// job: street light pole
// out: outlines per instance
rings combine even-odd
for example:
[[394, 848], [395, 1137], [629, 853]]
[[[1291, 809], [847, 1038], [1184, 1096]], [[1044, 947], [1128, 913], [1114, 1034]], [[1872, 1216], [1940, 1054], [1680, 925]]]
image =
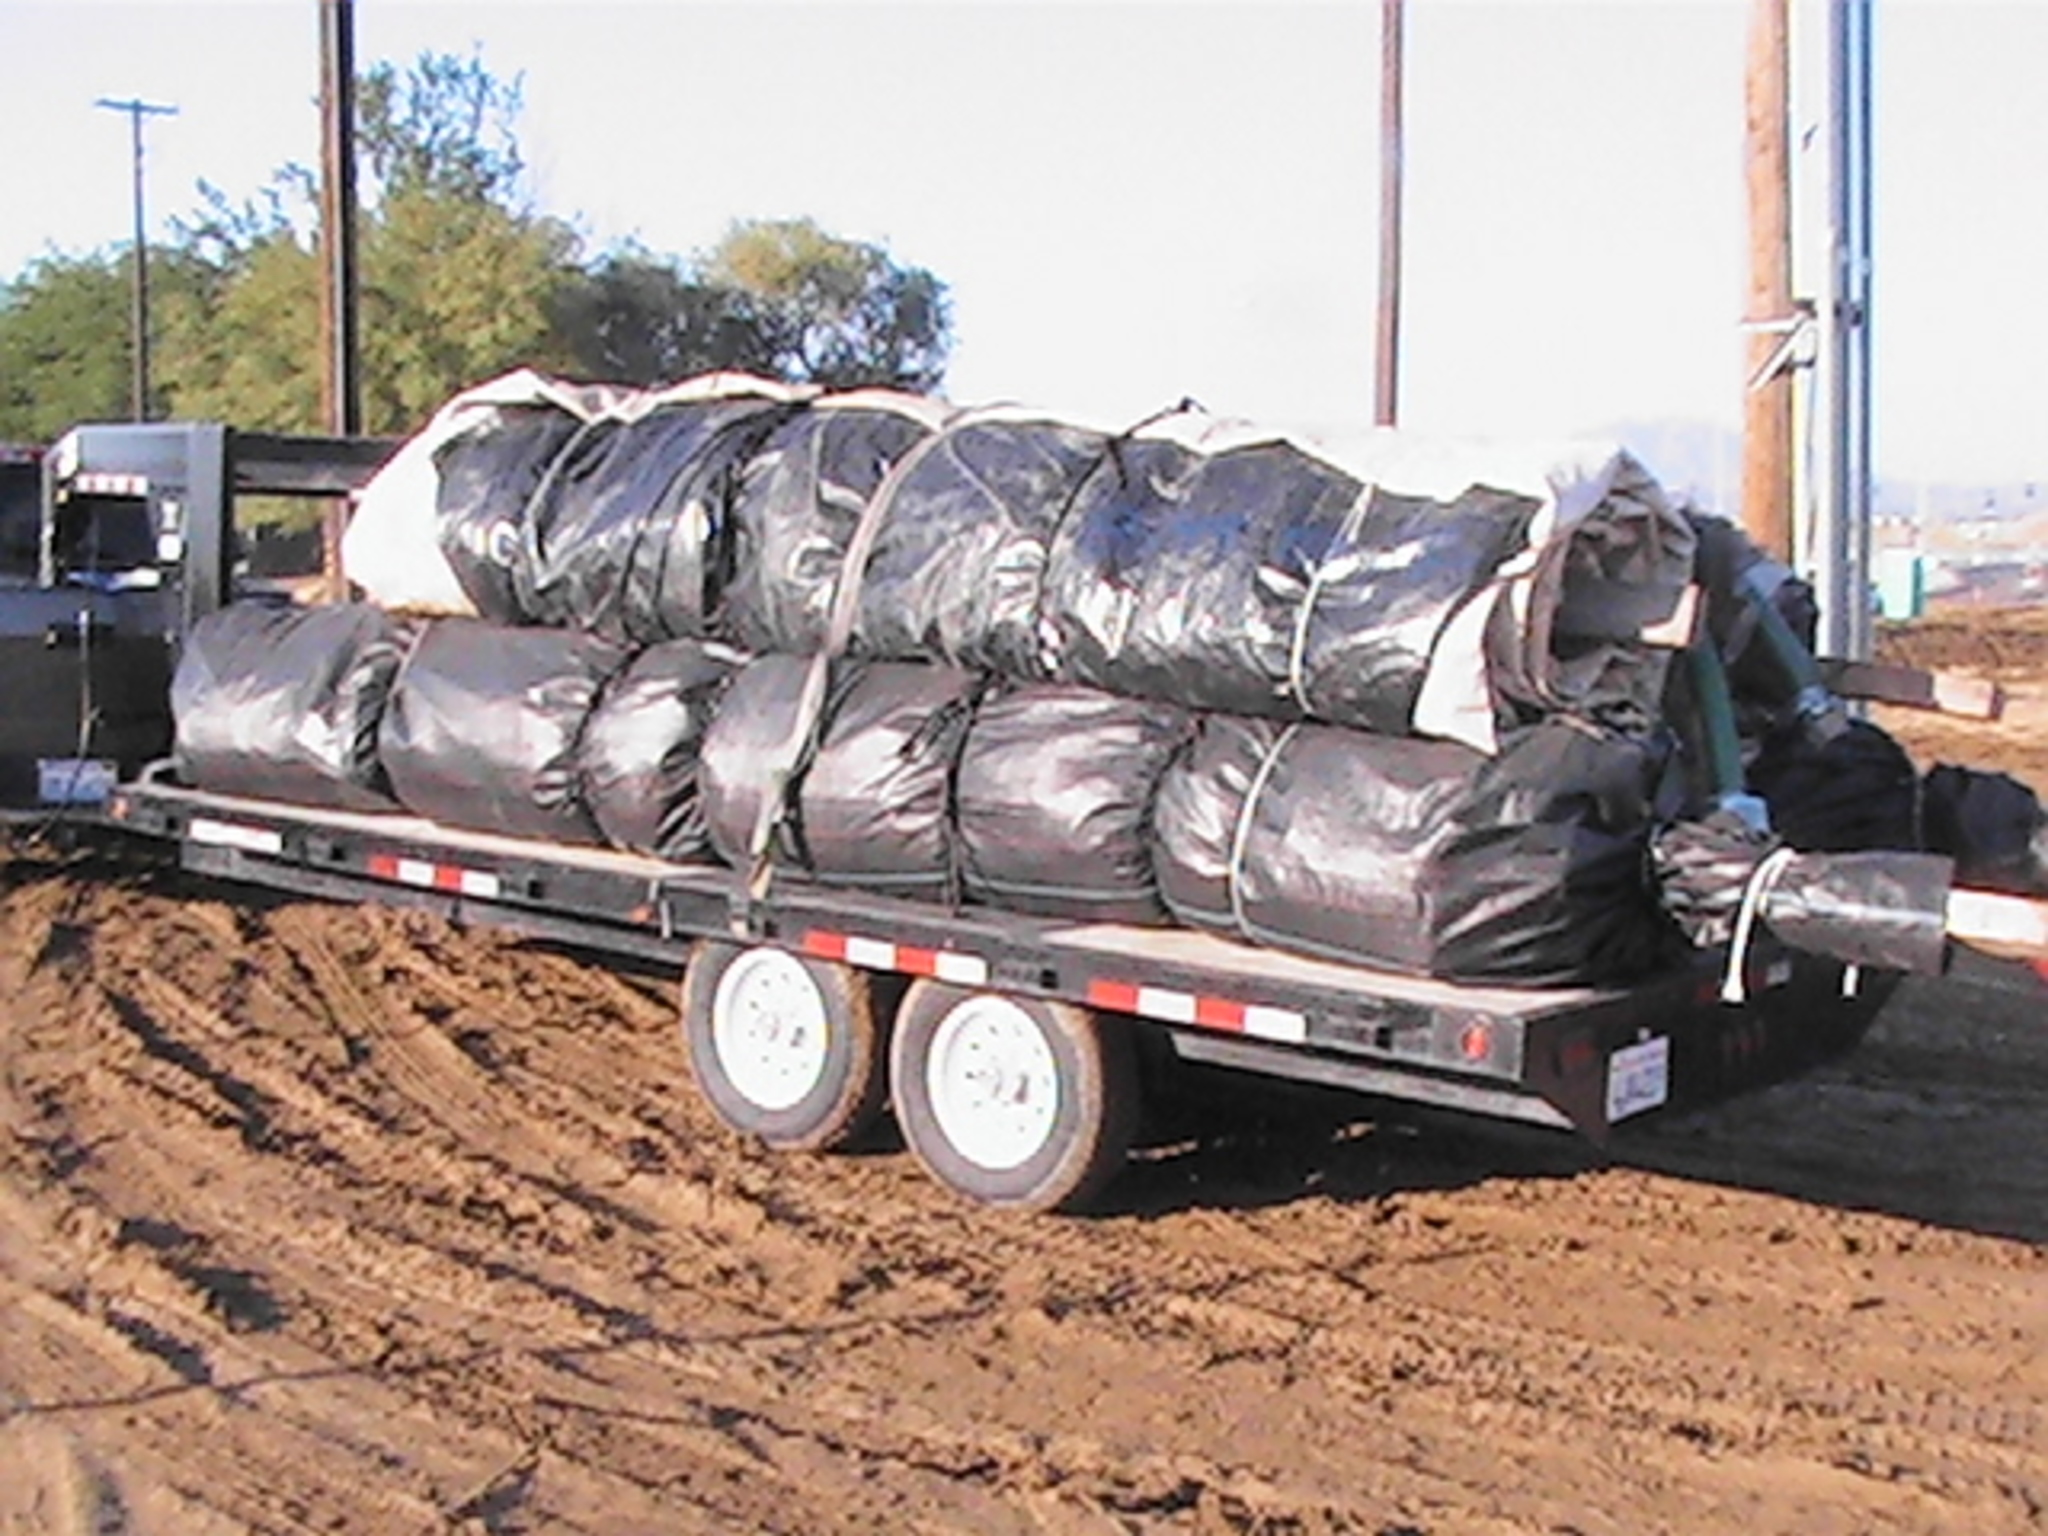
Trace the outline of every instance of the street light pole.
[[1381, 0], [1379, 274], [1374, 381], [1374, 423], [1379, 426], [1395, 426], [1398, 414], [1399, 345], [1402, 240], [1401, 225], [1403, 156], [1403, 0]]
[[147, 256], [144, 187], [143, 118], [149, 115], [176, 116], [178, 107], [148, 103], [134, 98], [123, 100], [99, 98], [95, 106], [126, 113], [130, 116], [133, 163], [133, 302], [132, 312], [133, 360], [131, 415], [136, 422], [149, 420], [150, 368], [148, 317]]

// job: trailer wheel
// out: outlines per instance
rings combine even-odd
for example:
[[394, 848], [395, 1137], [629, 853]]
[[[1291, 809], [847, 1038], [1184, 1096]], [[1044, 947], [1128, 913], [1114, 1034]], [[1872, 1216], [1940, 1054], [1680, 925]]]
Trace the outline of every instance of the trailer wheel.
[[1032, 1210], [1072, 1209], [1084, 1203], [1122, 1168], [1136, 1124], [1139, 1092], [1133, 1042], [1120, 1026], [1076, 1005], [961, 988], [923, 979], [910, 988], [898, 1018], [891, 1049], [890, 1081], [896, 1116], [908, 1146], [926, 1169], [949, 1188], [983, 1204]]
[[780, 948], [705, 941], [695, 947], [684, 977], [682, 1013], [692, 1073], [702, 1094], [725, 1124], [782, 1150], [819, 1151], [843, 1147], [871, 1128], [883, 1109], [886, 1085], [884, 1037], [888, 1020], [870, 973], [848, 965], [798, 956]]

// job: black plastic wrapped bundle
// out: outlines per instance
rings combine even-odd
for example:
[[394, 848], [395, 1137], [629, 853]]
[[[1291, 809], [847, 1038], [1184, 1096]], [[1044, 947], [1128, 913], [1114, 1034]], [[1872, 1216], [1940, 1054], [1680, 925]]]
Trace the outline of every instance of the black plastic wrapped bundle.
[[577, 755], [583, 793], [597, 826], [613, 845], [677, 861], [699, 859], [711, 851], [698, 792], [698, 754], [719, 698], [741, 658], [715, 643], [681, 639], [647, 648], [607, 684], [581, 734]]
[[572, 843], [598, 843], [602, 836], [579, 791], [578, 740], [604, 683], [626, 662], [626, 652], [599, 637], [574, 631], [510, 627], [451, 618], [428, 626], [403, 663], [383, 723], [379, 752], [397, 798], [408, 810], [446, 825]]
[[780, 423], [745, 467], [732, 502], [733, 562], [721, 612], [725, 634], [751, 651], [809, 654], [825, 647], [831, 609], [852, 540], [871, 499], [900, 460], [939, 428], [944, 413], [932, 402], [879, 390], [828, 397]]
[[729, 506], [741, 469], [791, 407], [774, 399], [737, 395], [667, 403], [633, 419], [602, 418], [575, 434], [535, 494], [520, 525], [526, 548], [513, 566], [521, 612], [529, 622], [586, 629], [624, 643], [643, 644], [708, 634], [731, 560]]
[[973, 899], [1023, 912], [1088, 921], [1156, 923], [1168, 920], [1154, 881], [1150, 848], [1152, 804], [1161, 776], [1192, 730], [1192, 718], [1175, 705], [1128, 699], [1073, 685], [1013, 685], [982, 700], [961, 754], [955, 802], [966, 893]]
[[1652, 849], [1666, 908], [1692, 943], [1704, 947], [1735, 945], [1730, 974], [1738, 981], [1748, 973], [1745, 950], [1759, 926], [1790, 947], [1880, 969], [1938, 974], [1946, 963], [1946, 905], [1956, 866], [1947, 856], [1907, 851], [1799, 852], [1723, 812], [1699, 820], [1679, 822], [1658, 830]]
[[1038, 636], [1038, 599], [1053, 535], [1077, 488], [1103, 456], [1106, 439], [1098, 432], [1024, 416], [993, 414], [951, 425], [906, 468], [887, 505], [860, 583], [860, 615], [853, 634], [856, 652], [907, 661], [925, 659], [1029, 680], [1043, 673]]
[[1434, 973], [1457, 979], [1503, 979], [1532, 984], [1626, 981], [1648, 973], [1671, 959], [1677, 937], [1661, 905], [1649, 857], [1653, 792], [1662, 757], [1639, 741], [1597, 733], [1561, 719], [1517, 733], [1471, 775], [1445, 840], [1435, 849], [1430, 874]]
[[526, 521], [528, 506], [559, 456], [584, 427], [583, 419], [553, 405], [498, 405], [476, 413], [469, 425], [435, 451], [435, 524], [438, 543], [464, 593], [482, 618], [503, 625], [535, 622], [522, 593], [531, 587]]
[[2048, 818], [2035, 791], [2009, 775], [1940, 763], [1925, 776], [1922, 799], [1926, 846], [1955, 859], [1957, 880], [1966, 885], [2024, 895], [2048, 895]]
[[929, 659], [1027, 680], [1042, 674], [1037, 618], [1049, 543], [1076, 489], [1103, 455], [1106, 439], [1099, 433], [1046, 420], [1006, 413], [967, 418], [949, 427], [906, 467], [885, 508], [864, 573], [853, 648], [862, 655], [902, 660]]
[[377, 752], [380, 722], [410, 636], [402, 622], [367, 604], [301, 608], [243, 601], [204, 617], [193, 626], [182, 648], [171, 687], [177, 767], [184, 780], [204, 789], [341, 809], [389, 810], [394, 804]]
[[1391, 733], [1407, 732], [1438, 635], [1455, 611], [1525, 542], [1535, 500], [1474, 487], [1450, 502], [1384, 492], [1283, 441], [1256, 442], [1211, 453], [1163, 435], [1118, 440], [1076, 496], [1052, 548], [1042, 602], [1042, 633], [1056, 677], [1131, 695], [1170, 700], [1201, 709], [1284, 718], [1315, 717]]
[[982, 680], [958, 669], [913, 664], [855, 663], [835, 667], [810, 752], [797, 754], [806, 684], [816, 663], [811, 659], [772, 654], [754, 659], [736, 673], [700, 749], [700, 789], [710, 838], [721, 858], [741, 869], [751, 868], [753, 836], [780, 772], [793, 762], [793, 800], [771, 849], [774, 859], [820, 881], [934, 899], [953, 887], [952, 784], [960, 747]]
[[1792, 847], [1810, 851], [1913, 850], [1921, 846], [1919, 774], [1903, 747], [1879, 727], [1863, 721], [1849, 721], [1826, 735], [1794, 725], [1771, 736], [1748, 770], [1748, 786], [1768, 803], [1772, 828]]
[[1643, 748], [1560, 723], [1522, 732], [1491, 759], [1459, 744], [1373, 735], [1337, 727], [1215, 716], [1201, 722], [1193, 748], [1164, 778], [1155, 810], [1155, 865], [1166, 905], [1182, 921], [1334, 958], [1461, 980], [1556, 984], [1623, 980], [1653, 967], [1669, 953], [1670, 931], [1646, 872], [1649, 762]]
[[1189, 755], [1168, 770], [1156, 799], [1154, 859], [1163, 900], [1179, 921], [1274, 943], [1419, 972], [1432, 969], [1427, 878], [1431, 853], [1443, 836], [1479, 754], [1456, 744], [1397, 738], [1372, 738], [1344, 729], [1218, 715], [1201, 720]]

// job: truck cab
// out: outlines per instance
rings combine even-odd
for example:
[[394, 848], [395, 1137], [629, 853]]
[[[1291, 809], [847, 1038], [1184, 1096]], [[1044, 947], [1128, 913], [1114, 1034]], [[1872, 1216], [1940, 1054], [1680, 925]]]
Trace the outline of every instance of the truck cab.
[[240, 433], [216, 423], [81, 424], [41, 453], [16, 449], [0, 459], [0, 670], [9, 685], [0, 699], [0, 808], [98, 802], [116, 782], [171, 747], [170, 682], [180, 638], [196, 619], [222, 605], [236, 590], [233, 509], [237, 493], [333, 497], [360, 487], [392, 449], [388, 442]]

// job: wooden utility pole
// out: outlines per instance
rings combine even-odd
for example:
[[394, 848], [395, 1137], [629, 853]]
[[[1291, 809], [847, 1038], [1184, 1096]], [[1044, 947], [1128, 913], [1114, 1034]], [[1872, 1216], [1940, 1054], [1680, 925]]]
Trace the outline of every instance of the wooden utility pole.
[[1403, 152], [1402, 49], [1403, 0], [1382, 0], [1381, 13], [1379, 272], [1375, 368], [1374, 424], [1392, 427], [1397, 420], [1401, 265], [1401, 220]]
[[352, 0], [320, 0], [322, 56], [321, 101], [322, 133], [321, 226], [322, 244], [322, 402], [326, 430], [337, 436], [357, 435], [362, 431], [357, 336], [356, 209]]
[[147, 422], [150, 416], [151, 372], [147, 247], [145, 214], [144, 117], [152, 115], [176, 115], [177, 107], [154, 104], [133, 98], [122, 100], [100, 98], [95, 105], [129, 115], [131, 128], [133, 241], [131, 417], [136, 422]]
[[[362, 432], [361, 397], [358, 358], [356, 223], [357, 204], [354, 133], [353, 0], [320, 0], [322, 157], [321, 200], [322, 266], [321, 357], [321, 397], [325, 429], [337, 437], [354, 437]], [[322, 510], [322, 573], [331, 598], [346, 596], [340, 548], [349, 510], [345, 498], [330, 499]]]
[[1752, 0], [1745, 90], [1749, 267], [1745, 324], [1749, 327], [1745, 374], [1742, 521], [1750, 537], [1768, 553], [1792, 563], [1793, 451], [1793, 389], [1786, 345], [1793, 319], [1789, 144], [1789, 0]]

